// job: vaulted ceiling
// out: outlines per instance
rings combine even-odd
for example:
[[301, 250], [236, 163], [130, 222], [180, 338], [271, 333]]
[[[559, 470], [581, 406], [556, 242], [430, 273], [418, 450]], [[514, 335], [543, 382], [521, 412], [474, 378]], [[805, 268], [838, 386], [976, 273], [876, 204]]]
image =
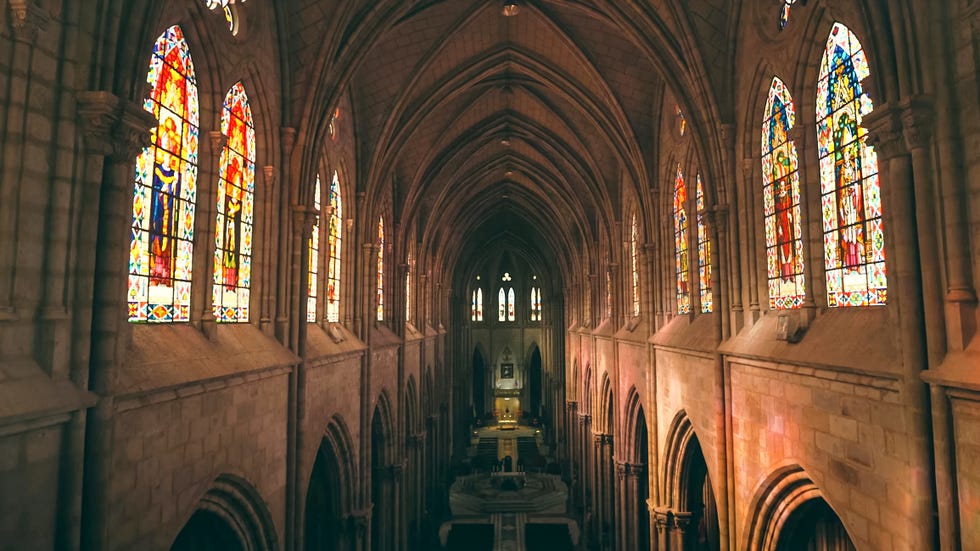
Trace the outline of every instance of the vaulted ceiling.
[[510, 245], [541, 264], [544, 274], [557, 277], [582, 264], [582, 253], [601, 239], [613, 239], [624, 192], [641, 198], [656, 174], [658, 133], [665, 94], [676, 90], [693, 128], [711, 127], [730, 115], [713, 92], [727, 86], [732, 3], [724, 0], [656, 0], [642, 4], [609, 0], [523, 0], [518, 16], [504, 17], [500, 0], [339, 1], [307, 0], [290, 2], [287, 64], [294, 101], [287, 109], [307, 141], [322, 140], [331, 111], [344, 93], [351, 100], [356, 137], [358, 185], [370, 202], [390, 195], [397, 223], [418, 224], [424, 243], [448, 251], [447, 267], [464, 266], [493, 246]]

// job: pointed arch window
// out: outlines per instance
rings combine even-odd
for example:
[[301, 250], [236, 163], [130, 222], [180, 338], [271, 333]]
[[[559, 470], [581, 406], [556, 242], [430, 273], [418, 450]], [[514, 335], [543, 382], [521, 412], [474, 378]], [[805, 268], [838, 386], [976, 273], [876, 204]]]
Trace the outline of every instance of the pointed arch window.
[[385, 241], [383, 217], [379, 217], [378, 227], [377, 229], [379, 246], [377, 256], [377, 321], [384, 321], [384, 253]]
[[477, 288], [472, 292], [471, 317], [471, 321], [476, 321], [480, 322], [484, 321], [482, 288]]
[[500, 287], [498, 294], [498, 321], [502, 322], [506, 321], [507, 308], [507, 304], [506, 293], [503, 287]]
[[226, 24], [233, 35], [237, 33], [237, 24], [236, 15], [231, 6], [229, 0], [203, 0], [207, 8], [213, 11], [222, 11]]
[[516, 320], [515, 292], [512, 286], [508, 291], [507, 302], [507, 321], [512, 322]]
[[635, 317], [640, 315], [640, 297], [639, 274], [638, 251], [638, 229], [636, 212], [634, 212], [631, 218], [630, 251], [631, 273], [632, 307], [632, 315]]
[[247, 322], [249, 318], [252, 234], [253, 230], [255, 135], [249, 102], [243, 84], [239, 81], [230, 89], [225, 98], [221, 124], [222, 132], [226, 138], [219, 162], [219, 177], [217, 197], [217, 218], [215, 240], [213, 300], [214, 314], [218, 322]]
[[806, 295], [800, 202], [801, 198], [798, 158], [795, 143], [789, 137], [789, 132], [795, 124], [795, 105], [789, 92], [779, 77], [774, 77], [770, 87], [764, 117], [762, 132], [762, 165], [764, 192], [764, 215], [768, 280], [769, 304], [771, 309], [783, 309], [800, 308]]
[[540, 288], [536, 286], [532, 286], [530, 292], [530, 321], [541, 321], [542, 305]]
[[832, 307], [882, 305], [886, 303], [887, 285], [885, 263], [885, 250], [877, 156], [874, 148], [866, 143], [867, 133], [861, 120], [873, 111], [873, 102], [861, 84], [871, 73], [863, 48], [854, 34], [844, 25], [835, 23], [829, 35], [821, 62], [817, 90], [816, 120], [821, 189], [821, 207], [823, 223], [825, 268], [828, 305]]
[[691, 304], [689, 286], [688, 233], [688, 221], [686, 213], [687, 192], [682, 171], [678, 163], [675, 181], [673, 197], [673, 211], [675, 246], [675, 271], [677, 314], [690, 314]]
[[[309, 267], [308, 276], [307, 322], [315, 322], [317, 318], [318, 271], [320, 226], [318, 222], [312, 227], [308, 250], [308, 265]], [[318, 173], [316, 179], [314, 193], [314, 207], [317, 213], [321, 213], [321, 181]]]
[[144, 109], [156, 117], [159, 125], [151, 131], [151, 144], [142, 151], [136, 162], [128, 283], [128, 321], [133, 322], [180, 322], [190, 320], [190, 311], [195, 207], [198, 155], [199, 112], [198, 95], [194, 66], [181, 28], [175, 25], [169, 28], [156, 40], [146, 81], [152, 91], [144, 103]]
[[713, 294], [711, 284], [712, 269], [711, 264], [711, 243], [707, 228], [704, 223], [704, 215], [705, 203], [701, 176], [697, 173], [696, 182], [696, 205], [698, 232], [698, 258], [699, 276], [700, 310], [703, 314], [713, 312]]
[[411, 319], [412, 296], [411, 275], [411, 270], [413, 263], [413, 255], [411, 250], [408, 255], [407, 266], [405, 278], [405, 321], [410, 323]]
[[328, 254], [327, 279], [327, 301], [326, 305], [327, 321], [332, 322], [339, 322], [341, 281], [342, 229], [343, 213], [341, 189], [338, 172], [334, 170], [332, 177], [329, 192], [329, 201], [330, 211], [328, 227]]

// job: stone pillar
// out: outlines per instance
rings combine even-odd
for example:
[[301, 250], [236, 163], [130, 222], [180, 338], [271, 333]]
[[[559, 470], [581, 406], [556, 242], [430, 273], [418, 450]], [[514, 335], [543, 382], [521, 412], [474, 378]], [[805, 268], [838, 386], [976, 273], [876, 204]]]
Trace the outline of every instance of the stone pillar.
[[672, 523], [672, 516], [669, 509], [658, 508], [654, 508], [653, 513], [655, 538], [653, 551], [670, 551], [669, 544], [670, 539], [669, 537], [670, 527]]
[[615, 461], [615, 483], [616, 509], [621, 513], [617, 517], [614, 530], [617, 535], [618, 550], [636, 550], [636, 539], [630, 532], [630, 526], [636, 523], [631, 522], [633, 508], [628, 500], [632, 497], [628, 484], [629, 464], [625, 462]]
[[674, 512], [672, 524], [670, 528], [670, 547], [671, 551], [685, 551], [687, 544], [687, 538], [690, 537], [691, 523], [691, 512]]
[[758, 236], [755, 222], [756, 205], [761, 205], [761, 201], [756, 200], [754, 181], [754, 168], [757, 162], [751, 157], [746, 157], [742, 162], [743, 189], [748, 190], [744, 195], [741, 210], [743, 214], [740, 218], [741, 232], [744, 243], [743, 247], [747, 279], [749, 307], [749, 314], [753, 324], [760, 316], [758, 265], [759, 267], [760, 257], [757, 252]]
[[105, 491], [112, 477], [111, 455], [112, 393], [111, 383], [117, 370], [125, 359], [130, 332], [127, 320], [127, 275], [125, 270], [131, 224], [135, 159], [150, 142], [150, 129], [156, 126], [157, 120], [140, 106], [104, 91], [78, 93], [78, 113], [85, 131], [87, 149], [94, 157], [106, 157], [109, 161], [103, 168], [105, 175], [100, 201], [93, 306], [93, 327], [100, 327], [100, 332], [93, 336], [89, 388], [103, 398], [89, 414], [85, 450], [81, 536], [81, 548], [102, 549], [106, 547], [108, 526], [107, 521], [109, 505]]

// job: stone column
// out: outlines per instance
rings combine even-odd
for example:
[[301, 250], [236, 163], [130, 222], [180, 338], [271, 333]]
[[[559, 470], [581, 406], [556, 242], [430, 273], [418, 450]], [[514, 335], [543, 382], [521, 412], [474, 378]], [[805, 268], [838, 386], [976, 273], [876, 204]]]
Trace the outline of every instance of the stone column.
[[276, 176], [275, 167], [268, 165], [263, 167], [263, 184], [260, 189], [262, 210], [262, 225], [261, 231], [262, 239], [261, 258], [262, 264], [261, 269], [262, 277], [261, 288], [260, 329], [267, 335], [272, 336], [274, 332], [273, 320], [275, 316], [272, 291], [274, 287], [275, 277], [274, 268], [275, 262], [272, 251], [276, 248], [274, 241], [276, 237], [274, 228], [277, 227], [274, 206]]
[[685, 551], [691, 528], [691, 512], [673, 512], [673, 522], [670, 528], [670, 547], [671, 551]]
[[742, 171], [743, 187], [746, 191], [741, 210], [744, 215], [740, 217], [741, 233], [744, 244], [743, 248], [747, 277], [749, 308], [751, 322], [754, 323], [760, 316], [759, 288], [760, 286], [758, 273], [759, 257], [757, 250], [758, 238], [759, 234], [755, 227], [756, 217], [756, 205], [762, 202], [756, 200], [754, 181], [754, 168], [757, 162], [751, 157], [746, 157], [742, 162]]
[[672, 516], [669, 509], [657, 508], [653, 508], [654, 530], [656, 537], [653, 549], [655, 551], [670, 551], [669, 545], [670, 539], [669, 535], [672, 522]]
[[625, 462], [615, 461], [615, 482], [616, 508], [621, 514], [617, 516], [616, 523], [614, 530], [617, 535], [618, 550], [636, 550], [636, 538], [631, 534], [630, 526], [636, 524], [632, 520], [633, 507], [629, 500], [632, 496], [628, 484], [629, 464]]
[[[224, 185], [219, 181], [218, 160], [227, 141], [227, 136], [218, 131], [212, 131], [208, 133], [210, 149], [210, 163], [206, 157], [198, 168], [199, 174], [198, 198], [205, 198], [198, 201], [198, 210], [194, 224], [197, 228], [197, 235], [205, 237], [204, 243], [213, 244], [216, 228], [216, 203], [207, 199], [215, 197], [218, 186]], [[214, 340], [216, 333], [216, 319], [214, 315], [213, 300], [214, 275], [215, 266], [213, 254], [203, 254], [204, 277], [196, 277], [192, 283], [194, 296], [201, 297], [198, 307], [192, 309], [192, 321], [200, 324], [201, 330], [209, 340]]]

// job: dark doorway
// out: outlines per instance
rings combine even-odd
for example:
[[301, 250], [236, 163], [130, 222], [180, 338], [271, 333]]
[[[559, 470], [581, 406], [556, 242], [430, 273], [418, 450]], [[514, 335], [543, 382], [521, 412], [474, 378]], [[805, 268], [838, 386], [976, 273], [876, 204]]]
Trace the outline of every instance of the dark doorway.
[[483, 356], [478, 348], [474, 349], [472, 363], [472, 399], [475, 416], [479, 419], [483, 418], [487, 415], [486, 402], [486, 377], [485, 373], [486, 365]]
[[784, 526], [779, 540], [778, 551], [855, 551], [855, 547], [837, 515], [823, 499], [817, 498], [807, 502], [794, 511]]
[[649, 515], [647, 500], [649, 496], [649, 477], [650, 467], [649, 462], [647, 429], [645, 417], [642, 406], [638, 406], [635, 435], [636, 456], [643, 467], [637, 481], [637, 490], [635, 502], [636, 510], [636, 521], [639, 551], [646, 551], [650, 549], [650, 538]]
[[340, 481], [337, 476], [342, 472], [332, 448], [325, 439], [316, 456], [307, 494], [305, 512], [304, 549], [311, 551], [316, 550], [333, 551], [343, 549], [341, 524]]
[[716, 501], [714, 497], [706, 463], [697, 436], [692, 436], [687, 448], [686, 456], [688, 461], [686, 493], [686, 510], [691, 513], [691, 526], [694, 528], [690, 536], [685, 538], [685, 543], [684, 547], [686, 551], [720, 551], [720, 540]]
[[203, 509], [195, 512], [178, 535], [171, 548], [172, 551], [208, 551], [215, 550], [244, 551], [245, 547], [233, 528], [222, 518], [216, 514]]
[[532, 417], [539, 417], [541, 413], [542, 381], [542, 360], [539, 347], [535, 346], [531, 353], [529, 361], [529, 387], [530, 399], [529, 403], [530, 413]]

